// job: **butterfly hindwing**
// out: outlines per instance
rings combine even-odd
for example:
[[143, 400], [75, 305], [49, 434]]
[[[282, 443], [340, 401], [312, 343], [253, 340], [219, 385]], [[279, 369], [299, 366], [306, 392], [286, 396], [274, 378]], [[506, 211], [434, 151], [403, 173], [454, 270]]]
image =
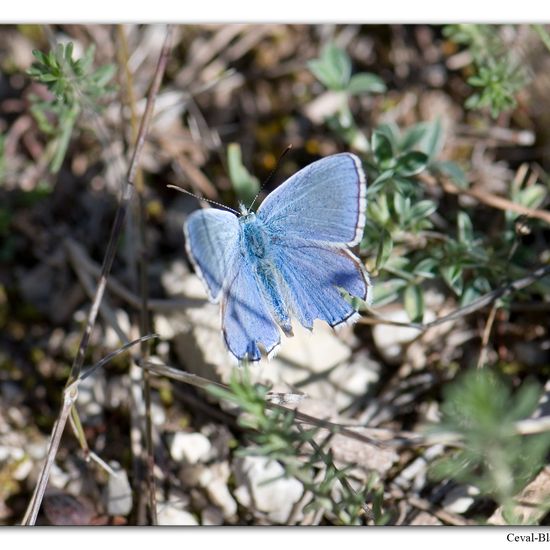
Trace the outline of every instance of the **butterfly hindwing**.
[[277, 248], [278, 265], [286, 284], [293, 314], [302, 325], [311, 330], [315, 319], [323, 320], [333, 327], [352, 321], [356, 318], [357, 312], [343, 296], [340, 289], [369, 303], [371, 286], [368, 275], [361, 263], [352, 253], [345, 249], [324, 247], [303, 241], [289, 240]]
[[222, 325], [224, 338], [227, 346], [231, 353], [239, 360], [259, 361], [262, 357], [258, 344], [263, 346], [269, 356], [280, 343], [280, 333], [261, 293], [252, 270], [245, 260], [240, 255], [235, 271], [235, 275], [227, 282], [222, 303]]
[[365, 221], [366, 201], [366, 191], [365, 176], [359, 158], [352, 154], [344, 153], [324, 158], [307, 166], [292, 176], [270, 194], [263, 202], [258, 211], [258, 217], [272, 228], [274, 232], [290, 238], [294, 237], [343, 245], [354, 246], [362, 239]]

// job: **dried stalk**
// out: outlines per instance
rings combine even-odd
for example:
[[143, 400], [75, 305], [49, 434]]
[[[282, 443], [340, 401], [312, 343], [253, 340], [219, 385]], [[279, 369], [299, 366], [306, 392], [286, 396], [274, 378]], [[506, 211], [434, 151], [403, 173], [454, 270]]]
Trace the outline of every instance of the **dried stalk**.
[[171, 27], [169, 27], [157, 66], [147, 101], [145, 112], [142, 119], [135, 148], [112, 227], [102, 266], [100, 277], [93, 301], [88, 315], [85, 329], [82, 335], [65, 390], [63, 406], [52, 432], [47, 458], [42, 468], [37, 485], [23, 521], [23, 525], [34, 525], [48, 481], [51, 469], [68, 416], [77, 396], [76, 388], [81, 377], [85, 354], [105, 290], [108, 276], [112, 267], [120, 234], [128, 207], [133, 193], [133, 187], [141, 153], [152, 116], [155, 99], [161, 84], [170, 49]]

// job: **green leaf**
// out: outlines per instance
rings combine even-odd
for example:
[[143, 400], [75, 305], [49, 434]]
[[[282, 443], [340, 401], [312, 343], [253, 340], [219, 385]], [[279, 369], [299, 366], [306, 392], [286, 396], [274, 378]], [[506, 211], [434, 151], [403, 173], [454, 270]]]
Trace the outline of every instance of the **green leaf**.
[[366, 93], [382, 93], [386, 91], [386, 87], [381, 78], [374, 74], [370, 73], [359, 73], [352, 76], [348, 85], [347, 90], [350, 94], [355, 95]]
[[378, 185], [385, 182], [389, 180], [393, 177], [395, 171], [390, 169], [382, 172], [377, 176], [371, 184], [373, 186]]
[[435, 269], [437, 266], [438, 262], [435, 258], [427, 257], [422, 260], [415, 266], [414, 270], [414, 274], [421, 277], [426, 278], [433, 278]]
[[394, 209], [398, 216], [400, 226], [403, 226], [410, 217], [410, 213], [411, 201], [410, 197], [406, 197], [400, 193], [396, 192], [393, 197]]
[[433, 172], [442, 174], [447, 176], [456, 184], [462, 188], [468, 188], [468, 181], [465, 173], [459, 165], [454, 162], [450, 161], [438, 161], [430, 164], [430, 168]]
[[393, 248], [393, 240], [391, 234], [384, 228], [381, 237], [378, 248], [376, 261], [375, 266], [378, 271], [384, 264], [385, 264], [389, 257]]
[[333, 90], [339, 90], [339, 84], [333, 73], [330, 68], [326, 66], [322, 60], [312, 60], [308, 62], [308, 67], [317, 79], [327, 88]]
[[458, 232], [458, 237], [460, 242], [469, 246], [474, 240], [473, 227], [472, 223], [467, 213], [463, 211], [459, 211], [457, 220]]
[[368, 212], [367, 219], [374, 222], [382, 227], [386, 225], [390, 218], [390, 213], [387, 198], [387, 194], [383, 193], [372, 200], [368, 202], [367, 208]]
[[371, 140], [371, 147], [378, 162], [380, 163], [392, 159], [394, 155], [393, 144], [387, 132], [378, 129], [374, 131]]
[[480, 297], [485, 294], [491, 291], [491, 287], [490, 284], [486, 278], [482, 276], [478, 276], [473, 281], [469, 281], [465, 286], [460, 298], [460, 303], [461, 307], [467, 305]]
[[259, 191], [260, 186], [258, 179], [251, 175], [243, 164], [240, 145], [235, 143], [228, 144], [227, 154], [228, 166], [230, 179], [234, 189], [241, 202], [246, 205], [250, 205]]
[[414, 220], [419, 220], [428, 218], [431, 215], [437, 210], [437, 205], [433, 201], [425, 199], [418, 202], [413, 205], [410, 211], [409, 217]]
[[342, 88], [345, 87], [349, 82], [351, 74], [351, 62], [347, 53], [341, 48], [340, 48], [333, 43], [329, 43], [325, 47], [323, 51], [322, 57], [325, 61], [332, 69], [337, 76]]
[[520, 191], [516, 200], [522, 205], [529, 208], [538, 208], [543, 202], [546, 197], [547, 193], [546, 188], [542, 185], [538, 184], [534, 184], [527, 188]]
[[428, 162], [433, 162], [443, 149], [444, 139], [443, 128], [439, 118], [434, 121], [435, 122], [426, 123], [426, 132], [418, 148], [428, 156]]
[[333, 43], [329, 43], [323, 48], [320, 58], [308, 62], [308, 66], [311, 71], [328, 89], [335, 90], [344, 90], [347, 86], [349, 82], [351, 74], [351, 62], [346, 52]]
[[443, 278], [450, 288], [459, 296], [462, 294], [463, 285], [462, 272], [462, 266], [455, 264], [451, 265], [445, 266], [440, 266], [440, 272]]
[[407, 177], [417, 175], [425, 169], [428, 163], [428, 157], [426, 154], [419, 151], [412, 151], [400, 155], [397, 159], [396, 171], [401, 175]]
[[112, 64], [108, 65], [104, 65], [99, 68], [94, 72], [93, 77], [95, 82], [97, 86], [103, 87], [107, 85], [112, 79], [116, 73], [116, 66]]
[[404, 307], [411, 322], [422, 322], [424, 313], [424, 303], [422, 289], [417, 285], [408, 285], [405, 290], [404, 295]]
[[428, 125], [425, 123], [419, 123], [412, 126], [406, 130], [399, 144], [399, 150], [405, 152], [410, 150], [420, 142], [428, 130]]
[[407, 286], [407, 281], [398, 278], [394, 278], [375, 284], [373, 288], [373, 304], [377, 307], [393, 302], [398, 298], [400, 290]]

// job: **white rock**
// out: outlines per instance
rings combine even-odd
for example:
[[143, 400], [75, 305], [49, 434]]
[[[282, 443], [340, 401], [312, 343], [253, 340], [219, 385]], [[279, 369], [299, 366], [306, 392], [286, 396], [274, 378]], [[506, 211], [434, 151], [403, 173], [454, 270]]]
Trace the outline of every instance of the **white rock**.
[[283, 340], [278, 358], [315, 372], [324, 371], [349, 359], [351, 355], [350, 349], [344, 345], [333, 330], [321, 321], [315, 321], [314, 326], [311, 332], [304, 328], [297, 322], [293, 323], [294, 336]]
[[59, 467], [55, 462], [52, 466], [50, 474], [49, 482], [51, 486], [58, 489], [62, 489], [66, 487], [70, 480], [70, 475]]
[[201, 513], [201, 524], [207, 526], [218, 526], [224, 524], [224, 516], [221, 510], [214, 506], [207, 506]]
[[283, 467], [278, 463], [263, 457], [254, 457], [248, 456], [237, 460], [235, 466], [235, 471], [237, 482], [237, 487], [234, 493], [239, 502], [246, 507], [257, 509], [266, 514], [270, 521], [281, 524], [287, 520], [294, 504], [300, 499], [303, 493], [303, 485], [294, 478], [286, 478], [280, 477], [284, 472]]
[[27, 456], [22, 462], [18, 464], [15, 470], [13, 471], [12, 476], [15, 479], [19, 481], [26, 479], [28, 475], [29, 475], [33, 468], [33, 463]]
[[469, 485], [462, 485], [451, 489], [444, 498], [441, 506], [450, 512], [458, 514], [466, 513], [475, 500], [475, 498], [480, 492], [477, 487]]
[[[169, 296], [175, 296], [179, 294], [183, 294], [188, 295], [189, 285], [188, 280], [189, 276], [189, 270], [183, 260], [178, 260], [171, 263], [167, 270], [163, 271], [161, 278], [162, 285]], [[179, 237], [183, 242], [183, 229], [181, 225], [178, 229]]]
[[184, 461], [190, 464], [195, 464], [201, 461], [207, 460], [211, 449], [211, 445], [209, 439], [200, 433], [193, 433], [177, 432], [174, 437], [170, 446], [170, 453], [172, 458], [176, 461]]
[[[107, 349], [114, 349], [118, 348], [121, 344], [120, 339], [118, 335], [114, 329], [108, 324], [105, 334], [104, 345]], [[129, 334], [131, 329], [131, 324], [129, 316], [127, 312], [121, 309], [117, 309], [115, 313], [116, 319], [119, 326], [124, 334]]]
[[171, 501], [166, 503], [163, 503], [158, 506], [158, 512], [157, 516], [159, 525], [186, 526], [194, 526], [198, 525], [198, 522], [192, 514], [175, 506]]
[[39, 442], [33, 442], [29, 443], [26, 447], [26, 451], [31, 458], [36, 461], [42, 460], [46, 455], [48, 444], [46, 440]]
[[83, 380], [80, 385], [78, 399], [79, 413], [84, 421], [89, 422], [98, 422], [102, 420], [106, 396], [107, 383], [105, 377], [102, 372], [100, 372]]
[[108, 482], [104, 494], [104, 498], [106, 505], [106, 510], [109, 515], [119, 515], [124, 516], [130, 513], [133, 504], [132, 491], [126, 472], [117, 461], [110, 461], [108, 465], [112, 468], [116, 475], [109, 475]]
[[[419, 330], [414, 328], [395, 326], [381, 323], [374, 326], [372, 333], [374, 342], [378, 351], [388, 363], [397, 364], [401, 361], [404, 347], [411, 342], [421, 334]], [[405, 323], [409, 323], [410, 321], [406, 312], [402, 309], [395, 309], [379, 313], [384, 318], [393, 321]], [[433, 312], [426, 310], [424, 318], [424, 323], [429, 322], [435, 318]]]
[[205, 489], [211, 502], [221, 509], [225, 518], [231, 519], [237, 512], [237, 503], [230, 492], [227, 484], [231, 471], [227, 462], [221, 462], [203, 468], [198, 477], [199, 484]]

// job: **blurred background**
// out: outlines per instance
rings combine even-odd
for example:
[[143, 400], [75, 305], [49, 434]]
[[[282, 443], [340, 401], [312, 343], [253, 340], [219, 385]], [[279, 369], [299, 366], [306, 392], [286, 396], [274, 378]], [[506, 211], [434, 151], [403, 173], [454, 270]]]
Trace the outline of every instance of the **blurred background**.
[[[116, 255], [83, 363], [88, 368], [127, 342], [153, 331], [159, 337], [118, 356], [81, 382], [76, 409], [82, 428], [79, 438], [66, 427], [38, 520], [39, 524], [308, 525], [451, 525], [521, 523], [549, 525], [548, 405], [550, 353], [549, 308], [550, 30], [542, 25], [174, 25], [163, 77], [135, 179], [136, 190], [117, 238]], [[37, 480], [90, 308], [167, 29], [164, 25], [13, 25], [0, 27], [0, 524], [20, 523]], [[233, 367], [221, 338], [219, 307], [210, 303], [185, 254], [183, 222], [201, 203], [166, 186], [171, 184], [233, 208], [250, 202], [275, 168], [262, 196], [313, 160], [342, 151], [355, 152], [364, 163], [369, 189], [365, 235], [357, 251], [374, 281], [374, 304], [357, 303], [362, 319], [336, 333], [319, 322], [311, 334], [296, 327], [296, 337], [284, 338], [278, 358], [246, 369]], [[194, 383], [176, 381], [165, 373], [144, 381], [143, 361], [147, 359], [197, 376]], [[224, 384], [226, 389], [204, 390], [207, 381]], [[293, 149], [277, 164], [288, 144]]]

